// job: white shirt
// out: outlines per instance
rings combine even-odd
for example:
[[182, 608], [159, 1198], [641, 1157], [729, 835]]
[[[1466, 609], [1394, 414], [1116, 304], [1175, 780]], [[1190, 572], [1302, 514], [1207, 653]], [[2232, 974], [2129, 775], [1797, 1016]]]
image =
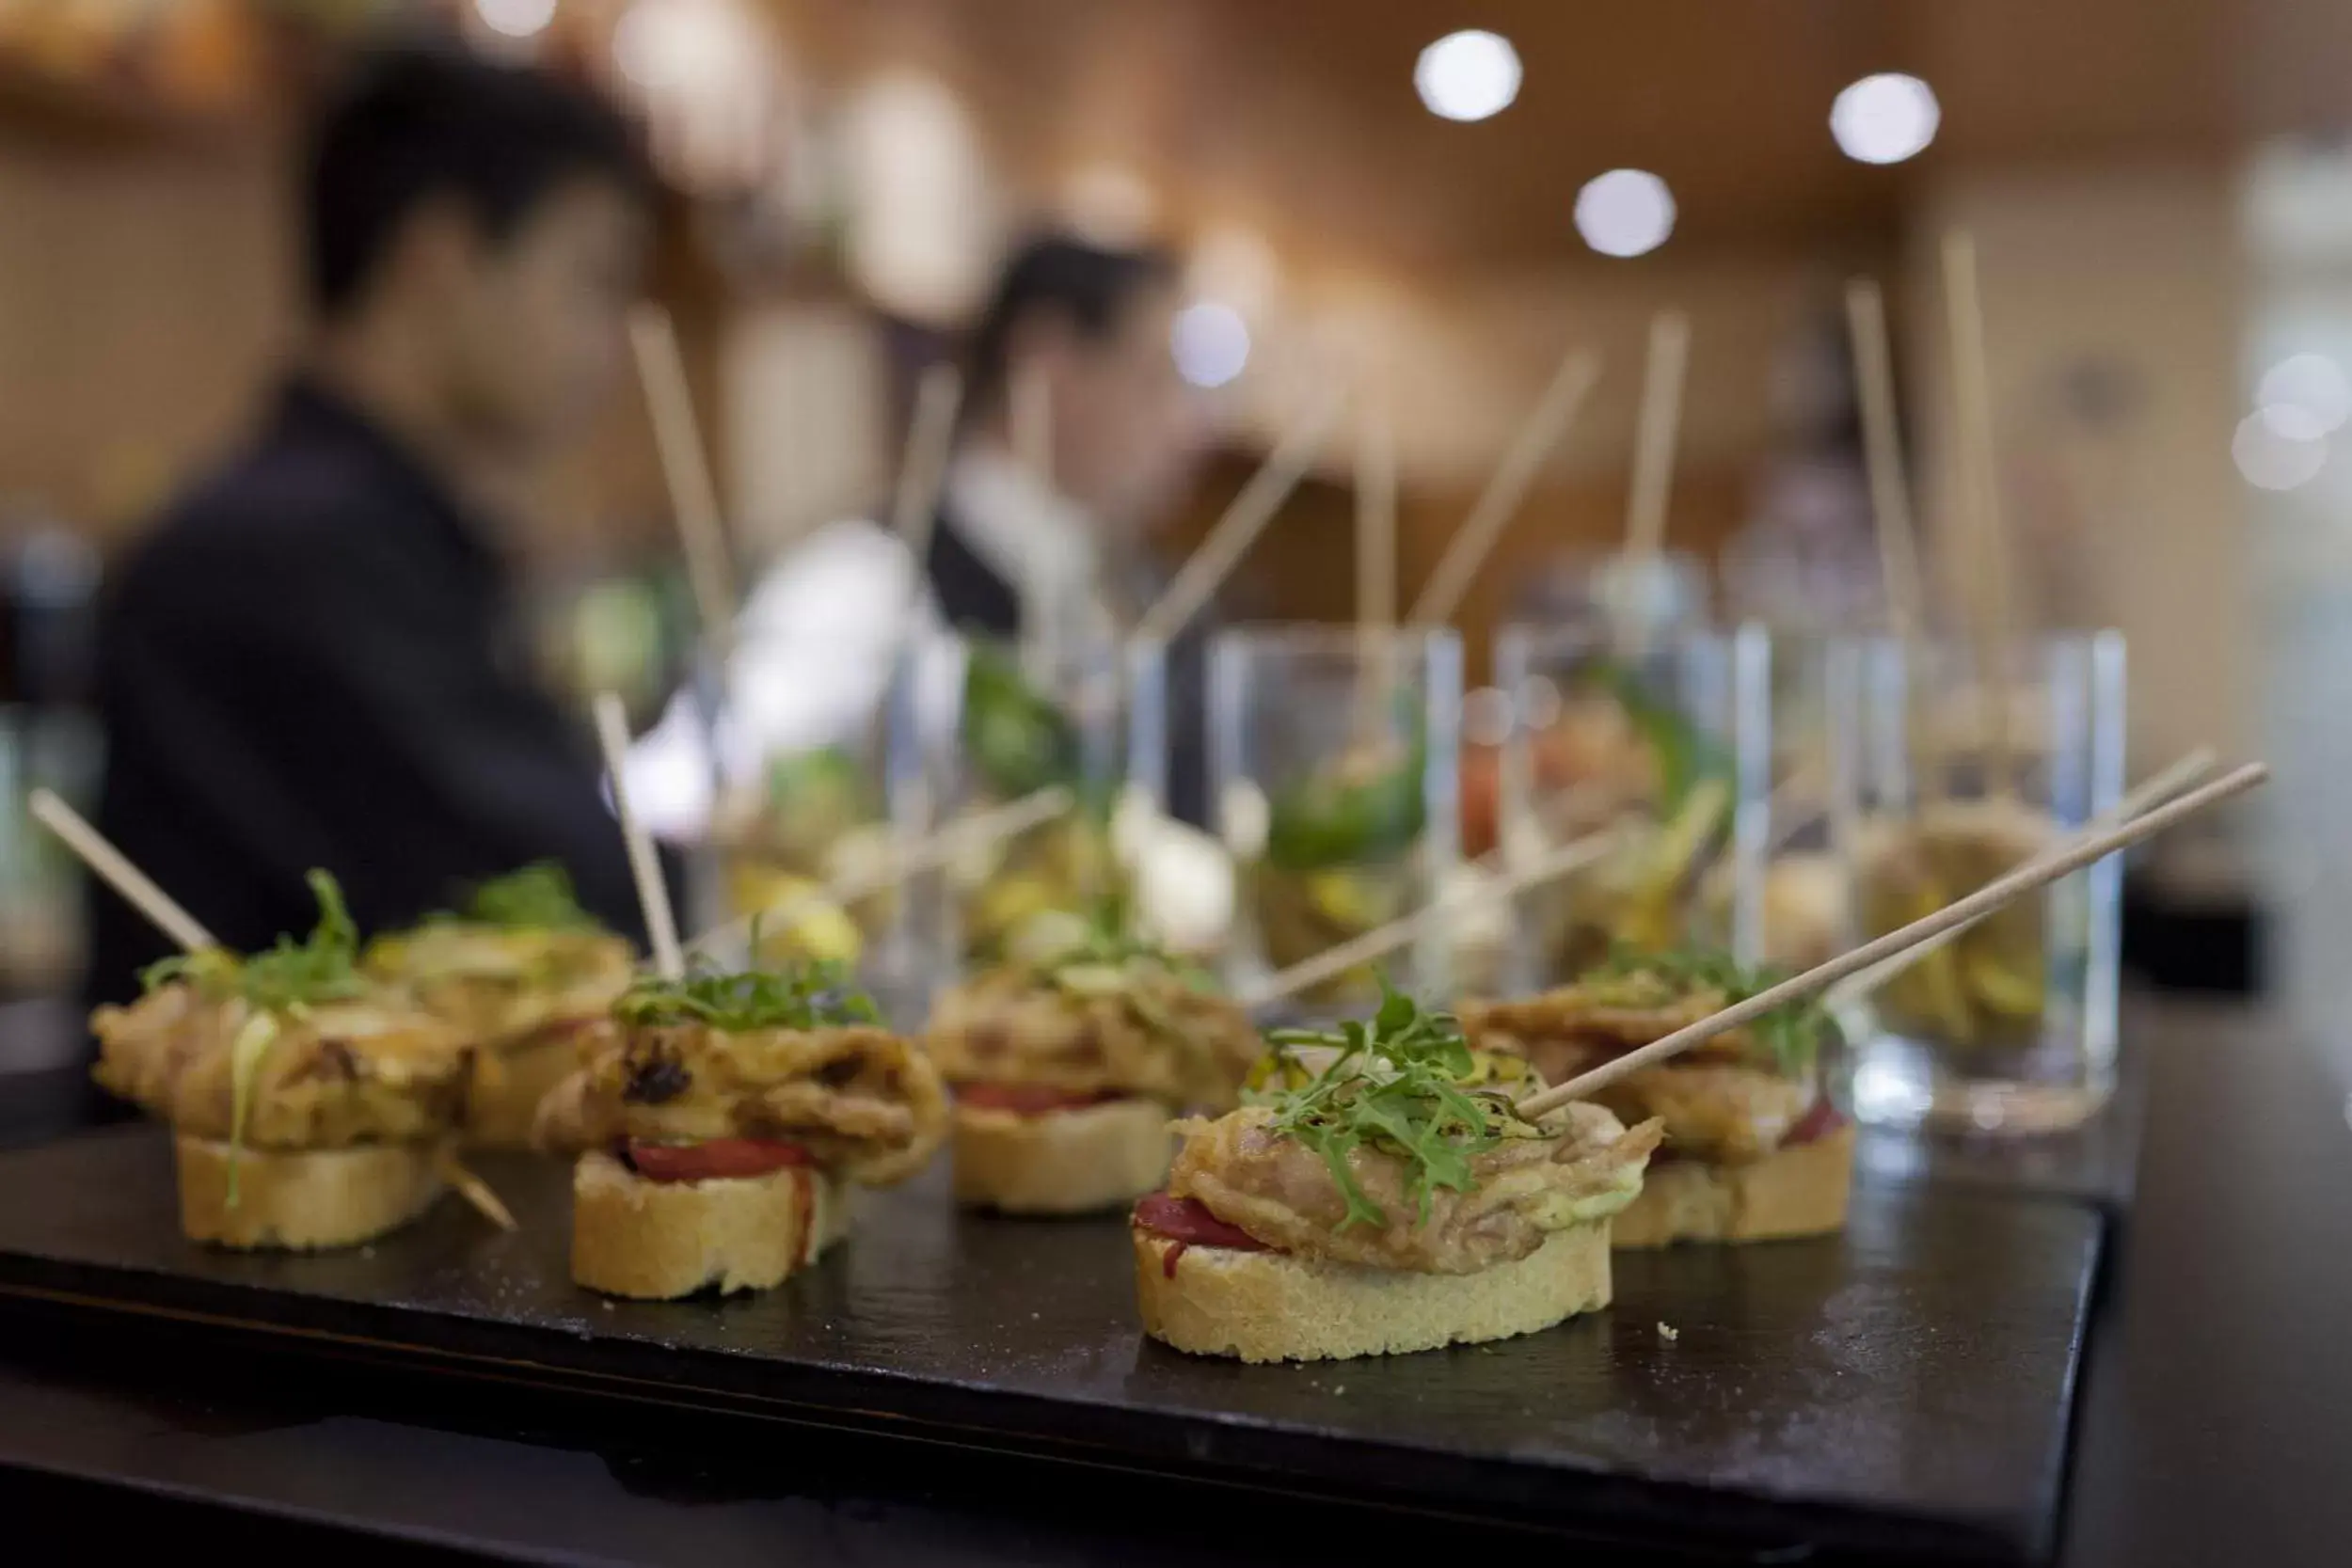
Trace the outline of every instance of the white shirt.
[[[720, 775], [732, 786], [755, 779], [767, 758], [831, 744], [861, 732], [882, 697], [898, 651], [943, 626], [926, 577], [898, 535], [873, 521], [851, 517], [822, 526], [782, 556], [755, 585], [739, 616], [714, 766], [708, 725], [691, 690], [675, 695], [658, 724], [633, 747], [627, 766], [631, 802], [652, 832], [666, 837], [699, 838], [708, 826]], [[1000, 450], [977, 446], [957, 454], [946, 478], [946, 511], [962, 542], [1012, 588], [1022, 606], [1023, 625], [1047, 646], [1063, 646], [1108, 624], [1096, 586], [1095, 531], [1085, 513]]]

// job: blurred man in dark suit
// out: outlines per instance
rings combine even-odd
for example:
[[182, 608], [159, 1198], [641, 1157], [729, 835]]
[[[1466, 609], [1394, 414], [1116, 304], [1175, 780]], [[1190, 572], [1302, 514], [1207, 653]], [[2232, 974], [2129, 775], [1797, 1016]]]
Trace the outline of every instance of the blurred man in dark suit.
[[[461, 885], [549, 857], [567, 865], [588, 908], [625, 930], [638, 926], [622, 847], [580, 730], [526, 673], [495, 497], [590, 420], [627, 364], [626, 317], [650, 241], [654, 185], [628, 124], [603, 102], [551, 78], [450, 54], [417, 50], [373, 58], [317, 126], [306, 174], [305, 258], [314, 325], [306, 352], [252, 441], [183, 498], [119, 573], [103, 613], [99, 669], [108, 758], [99, 825], [225, 942], [246, 949], [313, 922], [304, 868], [322, 865], [341, 879], [363, 929], [406, 922], [448, 901]], [[93, 897], [92, 992], [124, 996], [165, 945], [131, 911], [105, 894]]]

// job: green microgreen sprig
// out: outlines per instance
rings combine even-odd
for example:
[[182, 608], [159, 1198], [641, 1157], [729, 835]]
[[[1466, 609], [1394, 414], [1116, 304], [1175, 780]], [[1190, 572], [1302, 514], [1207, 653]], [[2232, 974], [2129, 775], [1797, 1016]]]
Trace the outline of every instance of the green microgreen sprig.
[[336, 879], [325, 870], [312, 869], [307, 879], [320, 907], [320, 920], [309, 938], [299, 941], [283, 934], [270, 949], [241, 958], [219, 950], [169, 957], [142, 971], [142, 986], [148, 990], [183, 980], [213, 1001], [240, 996], [254, 1008], [279, 1013], [318, 1003], [357, 999], [366, 993], [368, 985], [357, 967], [358, 933]]
[[[1382, 1003], [1372, 1021], [1348, 1021], [1334, 1030], [1279, 1029], [1266, 1037], [1275, 1053], [1273, 1086], [1251, 1097], [1275, 1111], [1274, 1130], [1295, 1138], [1323, 1158], [1346, 1205], [1340, 1231], [1359, 1223], [1385, 1227], [1389, 1217], [1364, 1192], [1348, 1161], [1352, 1150], [1368, 1146], [1405, 1161], [1406, 1190], [1416, 1203], [1416, 1224], [1427, 1224], [1436, 1189], [1468, 1192], [1475, 1185], [1470, 1161], [1510, 1137], [1539, 1135], [1514, 1109], [1511, 1088], [1487, 1077], [1488, 1065], [1472, 1052], [1453, 1015], [1422, 1008], [1412, 998], [1389, 988], [1384, 978]], [[1300, 1057], [1308, 1051], [1333, 1053], [1313, 1070]]]
[[696, 1022], [729, 1034], [766, 1029], [812, 1029], [879, 1023], [882, 1015], [873, 999], [857, 986], [848, 965], [837, 962], [811, 962], [732, 973], [701, 966], [677, 980], [641, 976], [614, 1006], [614, 1017], [631, 1027]]

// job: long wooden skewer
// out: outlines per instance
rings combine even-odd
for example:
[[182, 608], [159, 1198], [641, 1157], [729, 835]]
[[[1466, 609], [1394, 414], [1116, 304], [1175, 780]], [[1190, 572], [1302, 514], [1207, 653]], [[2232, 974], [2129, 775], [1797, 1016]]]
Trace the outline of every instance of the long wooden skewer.
[[1518, 1102], [1518, 1114], [1534, 1120], [1637, 1070], [1655, 1065], [1788, 1004], [1806, 998], [1911, 948], [2168, 829], [2189, 816], [2260, 785], [2270, 776], [2268, 768], [2253, 763], [2119, 828], [2062, 847], [2021, 866], [1945, 908], [1597, 1068]]
[[1896, 398], [1883, 300], [1877, 283], [1857, 277], [1847, 285], [1846, 301], [1867, 477], [1891, 631], [1906, 642], [1922, 630], [1925, 599], [1898, 422]]
[[1625, 553], [1637, 560], [1654, 560], [1663, 549], [1688, 355], [1690, 325], [1688, 315], [1678, 310], [1661, 310], [1653, 318], [1650, 327], [1633, 475], [1629, 490]]
[[1395, 625], [1397, 594], [1397, 480], [1395, 431], [1385, 401], [1369, 395], [1363, 398], [1358, 435], [1356, 475], [1356, 619], [1367, 648], [1374, 645]]
[[650, 410], [658, 451], [707, 647], [723, 657], [731, 645], [737, 599], [731, 549], [673, 321], [666, 308], [645, 301], [631, 311], [630, 329], [635, 359]]
[[818, 890], [797, 894], [753, 915], [739, 916], [693, 938], [690, 945], [699, 951], [749, 934], [754, 922], [774, 921], [787, 926], [801, 912], [819, 906], [843, 904], [867, 895], [1020, 833], [1068, 810], [1075, 798], [1067, 786], [1052, 785], [1003, 805], [969, 815], [928, 835], [893, 845], [873, 865], [840, 875]]
[[1521, 505], [1540, 467], [1572, 426], [1600, 374], [1601, 359], [1597, 352], [1580, 348], [1565, 355], [1548, 387], [1517, 433], [1405, 618], [1410, 625], [1439, 626], [1453, 620], [1482, 567]]
[[1952, 367], [1963, 538], [1970, 546], [1979, 590], [1971, 595], [1979, 651], [1977, 676], [1984, 721], [1993, 795], [2010, 794], [2015, 787], [2010, 730], [2010, 680], [2007, 662], [2014, 626], [2007, 544], [2001, 522], [1984, 324], [1975, 246], [1968, 234], [1956, 230], [1944, 237], [1945, 298]]
[[[2086, 841], [2119, 825], [2131, 822], [2203, 780], [2218, 763], [2212, 749], [2201, 748], [2153, 776], [2062, 844], [2069, 845]], [[1952, 943], [1991, 914], [1989, 911], [1829, 988], [1822, 1000], [1835, 1012], [1863, 999], [1933, 953]]]
[[[217, 941], [56, 794], [43, 788], [33, 791], [28, 800], [30, 812], [87, 864], [185, 952], [193, 954], [220, 947]], [[518, 1227], [512, 1214], [488, 1185], [463, 1165], [453, 1148], [443, 1147], [433, 1156], [437, 1170], [463, 1198], [501, 1229], [512, 1232]]]
[[1015, 372], [1009, 390], [1009, 433], [1015, 459], [1042, 486], [1050, 490], [1056, 485], [1052, 397], [1052, 385], [1043, 363], [1031, 359], [1024, 362]]
[[940, 498], [951, 454], [961, 393], [961, 377], [952, 365], [943, 362], [927, 367], [920, 377], [893, 498], [892, 529], [913, 557], [914, 596], [919, 598], [925, 582]]
[[220, 945], [203, 927], [58, 796], [45, 787], [33, 790], [28, 800], [30, 814], [78, 856], [87, 867], [183, 949], [192, 954]]
[[685, 971], [673, 909], [652, 841], [631, 807], [624, 776], [628, 742], [625, 707], [616, 693], [603, 692], [595, 701], [596, 724], [612, 787], [612, 797], [653, 951], [658, 974], [666, 980], [681, 979]]
[[1245, 1007], [1255, 1008], [1306, 990], [1407, 944], [1431, 927], [1481, 905], [1507, 900], [1535, 886], [1569, 874], [1604, 857], [1621, 838], [1621, 829], [1610, 828], [1577, 839], [1514, 871], [1475, 888], [1458, 890], [1409, 914], [1382, 925], [1267, 977], [1236, 998]]
[[1287, 432], [1178, 572], [1161, 596], [1138, 620], [1134, 633], [1138, 640], [1164, 641], [1171, 639], [1199, 613], [1309, 471], [1339, 417], [1343, 395], [1337, 388], [1326, 393], [1303, 419]]

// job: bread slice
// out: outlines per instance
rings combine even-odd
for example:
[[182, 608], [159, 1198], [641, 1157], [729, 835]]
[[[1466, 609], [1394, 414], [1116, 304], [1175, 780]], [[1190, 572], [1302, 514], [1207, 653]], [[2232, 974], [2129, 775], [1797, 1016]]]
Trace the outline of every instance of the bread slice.
[[327, 1249], [359, 1244], [389, 1232], [422, 1213], [444, 1190], [437, 1163], [440, 1148], [433, 1144], [366, 1144], [339, 1148], [290, 1151], [245, 1147], [235, 1155], [237, 1202], [230, 1205], [231, 1156], [228, 1142], [181, 1134], [174, 1139], [183, 1228], [191, 1240], [234, 1248]]
[[[1292, 1255], [1182, 1243], [1132, 1226], [1141, 1320], [1148, 1336], [1192, 1354], [1238, 1357], [1247, 1362], [1335, 1358], [1403, 1353], [1513, 1337], [1549, 1328], [1573, 1315], [1609, 1305], [1612, 1290], [1607, 1224], [1600, 1221], [1556, 1231], [1531, 1256], [1469, 1275], [1424, 1274], [1302, 1259]], [[1183, 1246], [1171, 1266], [1169, 1252]]]
[[1159, 1188], [1167, 1179], [1174, 1148], [1168, 1108], [1154, 1100], [1135, 1098], [1034, 1116], [958, 1104], [952, 1123], [956, 1197], [960, 1203], [1017, 1214], [1065, 1215], [1115, 1211]]
[[1638, 1197], [1613, 1220], [1613, 1245], [1626, 1249], [1661, 1247], [1679, 1242], [1743, 1242], [1820, 1235], [1842, 1229], [1847, 1214], [1855, 1134], [1851, 1123], [1810, 1142], [1779, 1150], [1757, 1162], [1731, 1166], [1694, 1160], [1652, 1160]]
[[714, 1286], [723, 1293], [772, 1287], [818, 1256], [848, 1230], [844, 1187], [831, 1173], [790, 1165], [761, 1176], [660, 1183], [644, 1179], [607, 1153], [583, 1155], [575, 1165], [572, 1273], [576, 1283], [608, 1294], [640, 1299], [675, 1300]]
[[480, 1055], [469, 1095], [464, 1141], [469, 1148], [526, 1152], [533, 1148], [532, 1134], [539, 1103], [580, 1065], [576, 1036], [564, 1032], [492, 1056], [485, 1053]]

